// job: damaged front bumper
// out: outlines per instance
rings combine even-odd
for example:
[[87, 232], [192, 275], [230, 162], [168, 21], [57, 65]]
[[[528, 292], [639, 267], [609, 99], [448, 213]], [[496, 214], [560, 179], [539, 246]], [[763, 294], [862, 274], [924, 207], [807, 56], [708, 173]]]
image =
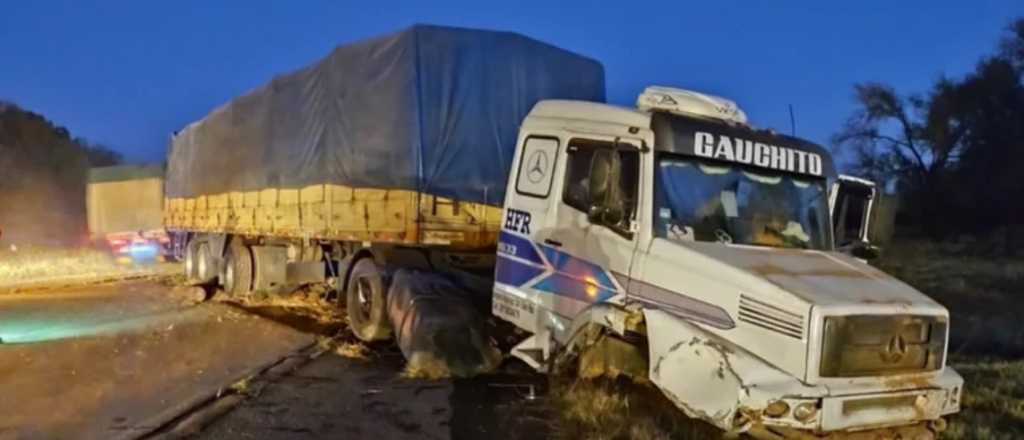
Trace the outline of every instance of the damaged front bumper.
[[[951, 368], [914, 380], [900, 381], [898, 386], [880, 379], [875, 383], [849, 383], [808, 384], [768, 364], [752, 354], [709, 333], [689, 322], [659, 310], [645, 310], [650, 354], [650, 380], [690, 417], [702, 419], [728, 432], [786, 432], [801, 433], [809, 438], [830, 438], [835, 435], [873, 431], [878, 439], [877, 433], [906, 431], [910, 434], [921, 429], [933, 433], [944, 428], [943, 416], [959, 411], [962, 378]], [[902, 438], [931, 438], [918, 436], [901, 434]], [[776, 438], [766, 434], [762, 438]]]
[[895, 391], [869, 392], [855, 388], [826, 390], [827, 395], [820, 397], [783, 396], [783, 389], [776, 396], [764, 395], [751, 395], [749, 400], [760, 405], [752, 407], [741, 402], [739, 424], [758, 425], [770, 428], [785, 428], [820, 433], [885, 428], [909, 425], [919, 425], [933, 432], [941, 431], [946, 426], [941, 417], [959, 411], [962, 378], [950, 368], [946, 368], [941, 374], [925, 383], [922, 388]]

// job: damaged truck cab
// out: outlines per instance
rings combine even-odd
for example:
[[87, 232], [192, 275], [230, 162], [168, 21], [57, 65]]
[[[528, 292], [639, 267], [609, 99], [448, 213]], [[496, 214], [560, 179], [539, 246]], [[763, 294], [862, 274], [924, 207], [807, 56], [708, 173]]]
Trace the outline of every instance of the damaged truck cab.
[[[523, 122], [506, 194], [493, 291], [493, 314], [532, 334], [513, 349], [513, 354], [541, 371], [587, 357], [588, 349], [621, 347], [598, 357], [636, 359], [610, 369], [644, 375], [686, 414], [731, 432], [745, 432], [760, 438], [815, 438], [834, 435], [898, 435], [904, 438], [931, 438], [945, 427], [944, 416], [958, 411], [963, 379], [945, 364], [949, 322], [947, 309], [913, 288], [839, 250], [836, 236], [865, 249], [873, 184], [837, 176], [828, 151], [809, 142], [747, 125], [745, 114], [729, 100], [675, 89], [650, 87], [639, 97], [636, 110], [591, 102], [550, 100], [539, 102]], [[862, 224], [849, 228], [832, 209], [840, 205], [846, 210], [860, 202]]]

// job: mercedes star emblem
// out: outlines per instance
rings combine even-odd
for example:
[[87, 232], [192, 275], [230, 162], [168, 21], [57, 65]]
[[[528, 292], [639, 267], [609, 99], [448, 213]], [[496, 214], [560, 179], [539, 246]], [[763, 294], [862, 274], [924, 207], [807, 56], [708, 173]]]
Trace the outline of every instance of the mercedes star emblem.
[[527, 163], [528, 163], [530, 167], [527, 172], [527, 178], [530, 182], [535, 184], [541, 182], [545, 177], [548, 166], [548, 158], [546, 154], [543, 150], [536, 150], [529, 158]]
[[901, 335], [896, 335], [890, 339], [884, 350], [883, 357], [884, 360], [890, 363], [898, 363], [907, 355], [907, 344]]

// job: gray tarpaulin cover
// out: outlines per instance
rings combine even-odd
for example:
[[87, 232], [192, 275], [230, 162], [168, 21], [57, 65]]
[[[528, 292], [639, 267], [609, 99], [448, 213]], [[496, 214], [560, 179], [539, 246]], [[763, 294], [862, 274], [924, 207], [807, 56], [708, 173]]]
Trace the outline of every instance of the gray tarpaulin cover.
[[493, 345], [487, 335], [483, 317], [473, 303], [473, 293], [436, 273], [399, 268], [393, 275], [388, 295], [388, 315], [392, 324], [396, 341], [408, 363], [408, 370], [422, 372], [428, 376], [448, 376], [467, 377], [493, 370], [501, 361], [500, 351]]
[[416, 190], [465, 201], [501, 205], [520, 122], [540, 99], [577, 99], [604, 102], [604, 72], [599, 62], [514, 33], [418, 25], [400, 32], [341, 47], [310, 67], [276, 78], [267, 85], [235, 99], [177, 133], [171, 143], [166, 184], [168, 197], [185, 197], [269, 188], [295, 188], [324, 183], [363, 187]]

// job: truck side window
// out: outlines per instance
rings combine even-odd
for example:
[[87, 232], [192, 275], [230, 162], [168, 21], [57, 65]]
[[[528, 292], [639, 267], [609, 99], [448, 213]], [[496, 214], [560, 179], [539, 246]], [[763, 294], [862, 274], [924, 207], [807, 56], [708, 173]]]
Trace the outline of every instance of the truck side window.
[[541, 136], [529, 136], [524, 143], [516, 183], [516, 193], [538, 198], [548, 198], [550, 191], [555, 160], [557, 156], [559, 143], [558, 138]]
[[[594, 151], [601, 148], [614, 148], [614, 143], [579, 139], [574, 139], [569, 142], [565, 186], [563, 201], [568, 205], [582, 212], [586, 213], [592, 204], [589, 196], [590, 170], [594, 155]], [[619, 183], [621, 201], [624, 215], [622, 223], [616, 226], [626, 230], [636, 211], [639, 173], [639, 151], [620, 150], [620, 157], [622, 168]]]

